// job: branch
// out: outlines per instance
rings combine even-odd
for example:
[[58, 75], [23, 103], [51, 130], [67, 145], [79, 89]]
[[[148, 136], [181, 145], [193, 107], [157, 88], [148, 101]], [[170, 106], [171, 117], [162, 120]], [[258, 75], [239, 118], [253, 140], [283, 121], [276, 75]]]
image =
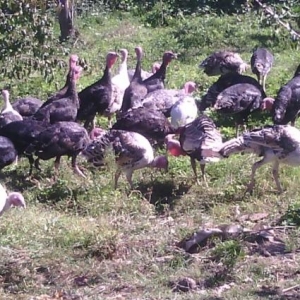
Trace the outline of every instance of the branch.
[[259, 0], [254, 0], [264, 11], [266, 14], [271, 16], [276, 22], [289, 31], [292, 36], [293, 39], [295, 40], [299, 40], [300, 38], [300, 33], [296, 31], [291, 27], [290, 23], [286, 22], [286, 23], [281, 20], [278, 14], [274, 11], [272, 7], [266, 5], [261, 3]]

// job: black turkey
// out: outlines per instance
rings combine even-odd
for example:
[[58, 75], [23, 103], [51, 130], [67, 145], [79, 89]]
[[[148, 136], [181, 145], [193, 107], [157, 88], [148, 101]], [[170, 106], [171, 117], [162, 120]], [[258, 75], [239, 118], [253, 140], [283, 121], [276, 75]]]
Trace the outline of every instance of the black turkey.
[[6, 125], [0, 129], [0, 136], [6, 137], [13, 142], [13, 143], [19, 157], [20, 156], [25, 155], [28, 159], [30, 163], [30, 167], [29, 176], [32, 172], [32, 166], [34, 162], [32, 155], [28, 155], [24, 154], [25, 149], [27, 148], [29, 144], [33, 142], [38, 135], [50, 125], [48, 123], [30, 119], [29, 118], [21, 121], [12, 122]]
[[28, 146], [25, 151], [26, 155], [32, 156], [33, 155], [37, 156], [35, 163], [36, 168], [39, 169], [39, 159], [48, 160], [52, 158], [56, 158], [54, 163], [55, 171], [55, 177], [58, 170], [60, 164], [60, 160], [62, 156], [66, 156], [71, 157], [71, 164], [73, 169], [75, 173], [83, 177], [86, 177], [79, 168], [76, 161], [78, 154], [85, 149], [88, 144], [90, 140], [89, 136], [85, 128], [77, 123], [73, 122], [57, 122], [57, 123], [50, 125], [44, 130], [37, 135], [34, 139]]
[[24, 118], [22, 119], [33, 116], [36, 112], [42, 105], [43, 103], [40, 99], [28, 96], [28, 97], [17, 99], [12, 105], [13, 109], [14, 109]]
[[300, 75], [296, 72], [294, 77], [286, 84], [280, 88], [275, 99], [269, 98], [265, 106], [266, 109], [271, 111], [274, 124], [285, 125], [290, 122], [293, 127], [300, 111]]
[[80, 106], [77, 115], [77, 121], [84, 121], [84, 127], [88, 128], [91, 124], [93, 129], [95, 126], [95, 117], [97, 113], [103, 115], [108, 108], [111, 102], [112, 98], [111, 68], [112, 68], [118, 57], [118, 54], [115, 52], [109, 52], [106, 57], [106, 66], [102, 77], [97, 81], [91, 85], [87, 87], [80, 92], [78, 94], [80, 101]]
[[78, 95], [76, 89], [76, 83], [80, 76], [82, 69], [80, 66], [73, 66], [70, 77], [71, 77], [67, 92], [66, 92], [64, 97], [56, 100], [51, 101], [48, 105], [42, 106], [32, 117], [32, 118], [40, 121], [44, 121], [52, 124], [57, 122], [64, 121], [75, 121], [79, 107], [79, 102]]
[[215, 103], [217, 99], [217, 96], [224, 90], [232, 85], [245, 83], [250, 84], [254, 86], [261, 91], [262, 94], [264, 98], [266, 97], [265, 93], [262, 87], [255, 78], [251, 77], [252, 76], [243, 75], [236, 73], [229, 73], [219, 77], [217, 81], [211, 85], [207, 92], [201, 99], [201, 101], [198, 107], [200, 111], [204, 111], [206, 108], [214, 106]]
[[238, 83], [240, 84], [233, 85], [227, 88], [220, 93], [217, 98], [214, 108], [218, 113], [225, 114], [233, 115], [235, 117], [236, 125], [236, 136], [238, 136], [239, 125], [246, 125], [248, 120], [249, 115], [256, 111], [263, 110], [263, 104], [265, 100], [262, 93], [260, 89], [253, 85], [246, 83]]
[[122, 130], [129, 131], [137, 132], [148, 138], [153, 145], [157, 143], [160, 145], [164, 143], [165, 136], [169, 134], [174, 133], [174, 129], [168, 120], [163, 113], [159, 111], [154, 109], [142, 107], [131, 109], [126, 112], [121, 114], [117, 120], [116, 124], [113, 124], [112, 129]]

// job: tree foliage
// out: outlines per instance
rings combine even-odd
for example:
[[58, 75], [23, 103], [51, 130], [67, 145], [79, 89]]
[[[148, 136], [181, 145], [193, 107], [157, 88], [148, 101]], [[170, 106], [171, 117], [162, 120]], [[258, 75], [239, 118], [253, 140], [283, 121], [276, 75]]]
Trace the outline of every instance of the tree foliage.
[[38, 70], [43, 74], [46, 79], [51, 79], [52, 72], [53, 68], [57, 66], [58, 61], [55, 57], [58, 51], [57, 43], [57, 39], [54, 35], [53, 28], [53, 17], [50, 12], [53, 8], [53, 3], [45, 1], [37, 1], [21, 0], [17, 1], [5, 0], [0, 0], [0, 59], [2, 68], [1, 73], [5, 78], [16, 78], [20, 79], [29, 75], [33, 72]]

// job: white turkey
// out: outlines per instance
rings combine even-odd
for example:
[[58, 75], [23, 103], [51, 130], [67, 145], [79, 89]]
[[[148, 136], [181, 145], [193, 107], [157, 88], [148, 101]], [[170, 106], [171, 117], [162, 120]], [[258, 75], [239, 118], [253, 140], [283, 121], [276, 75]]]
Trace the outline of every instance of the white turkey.
[[127, 69], [127, 61], [128, 53], [127, 49], [120, 49], [121, 57], [122, 58], [121, 63], [119, 67], [118, 74], [111, 78], [112, 86], [112, 100], [108, 107], [105, 111], [105, 115], [108, 117], [109, 123], [110, 128], [111, 126], [111, 121], [112, 115], [121, 109], [123, 99], [126, 88], [128, 87], [130, 83], [128, 74]]
[[[168, 170], [168, 162], [167, 157], [163, 156], [154, 157], [153, 149], [148, 140], [139, 133], [120, 130], [115, 130], [105, 131], [101, 130], [102, 131], [82, 152], [82, 156], [86, 157], [87, 161], [97, 167], [104, 166], [104, 158], [108, 149], [112, 147], [115, 157], [117, 168], [115, 175], [115, 188], [117, 188], [118, 180], [122, 172], [125, 173], [126, 178], [132, 189], [133, 187], [132, 176], [134, 171], [146, 167], [158, 168]], [[93, 130], [99, 130], [98, 128]], [[95, 137], [95, 134], [91, 135]]]
[[274, 57], [271, 52], [264, 48], [257, 48], [253, 53], [252, 57], [251, 58], [251, 69], [253, 73], [257, 76], [258, 81], [263, 87], [264, 91], [266, 90], [266, 86], [265, 85], [267, 76], [271, 69], [274, 61]]
[[228, 73], [234, 72], [235, 73], [242, 73], [246, 71], [246, 69], [250, 66], [245, 62], [244, 62], [238, 53], [227, 51], [219, 51], [212, 54], [203, 61], [202, 62], [199, 66], [199, 68], [203, 68], [204, 73], [208, 75], [209, 76], [215, 76], [222, 75]]
[[7, 124], [11, 122], [22, 120], [23, 120], [23, 117], [14, 109], [13, 108], [9, 100], [9, 94], [8, 90], [2, 90], [2, 95], [4, 99], [4, 106], [1, 112], [0, 117], [0, 127], [2, 127]]
[[193, 93], [196, 89], [196, 83], [191, 81], [187, 81], [184, 85], [182, 89], [161, 89], [154, 91], [150, 93], [142, 100], [142, 104], [144, 107], [156, 109], [162, 111], [165, 115], [166, 117], [170, 117], [170, 113], [173, 105], [179, 100], [185, 96], [188, 95], [192, 95]]
[[242, 152], [253, 153], [264, 158], [254, 163], [252, 167], [251, 180], [246, 191], [251, 193], [255, 185], [255, 176], [257, 169], [268, 163], [273, 163], [272, 173], [277, 189], [280, 194], [283, 190], [279, 181], [279, 163], [295, 166], [300, 166], [300, 131], [295, 127], [288, 125], [274, 125], [272, 126], [267, 126], [261, 129], [256, 129], [249, 132], [243, 133], [243, 135], [237, 138], [232, 139], [224, 143], [218, 151], [213, 150], [206, 152], [206, 155], [214, 155], [213, 152], [221, 157], [227, 157], [233, 154]]
[[219, 148], [222, 144], [222, 137], [213, 120], [205, 115], [200, 115], [197, 119], [181, 128], [180, 129], [180, 134], [179, 141], [173, 138], [174, 135], [167, 136], [165, 140], [166, 144], [167, 151], [173, 156], [186, 155], [190, 157], [192, 169], [194, 173], [197, 183], [199, 184], [196, 168], [196, 161], [199, 161], [204, 182], [207, 184], [205, 173], [205, 164], [210, 162], [214, 162], [220, 160], [216, 157], [205, 156], [203, 152], [204, 149], [212, 149]]
[[[170, 114], [171, 118], [171, 124], [175, 129], [179, 127], [181, 127], [193, 121], [197, 118], [198, 112], [198, 108], [195, 99], [191, 96], [187, 94], [183, 96], [172, 106]], [[195, 90], [195, 85], [194, 88]]]
[[26, 204], [24, 198], [22, 194], [18, 192], [12, 192], [8, 194], [7, 193], [4, 187], [0, 183], [0, 216], [6, 211], [12, 207], [13, 206], [17, 206], [21, 207], [26, 208]]

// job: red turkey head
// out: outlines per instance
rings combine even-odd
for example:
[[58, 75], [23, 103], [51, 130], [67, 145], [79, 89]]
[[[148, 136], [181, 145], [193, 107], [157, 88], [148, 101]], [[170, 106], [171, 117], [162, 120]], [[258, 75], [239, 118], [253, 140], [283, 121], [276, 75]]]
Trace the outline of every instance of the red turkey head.
[[163, 56], [163, 63], [166, 65], [168, 65], [172, 60], [177, 58], [177, 54], [176, 54], [171, 51], [166, 51]]
[[109, 69], [111, 69], [114, 64], [119, 56], [116, 52], [108, 52], [106, 59], [106, 64]]
[[189, 81], [184, 84], [184, 89], [186, 94], [191, 94], [196, 90], [197, 86], [197, 84], [195, 82]]
[[267, 97], [263, 99], [261, 106], [260, 105], [261, 110], [265, 110], [272, 111], [273, 106], [275, 99], [270, 97]]
[[139, 47], [135, 47], [135, 52], [138, 60], [141, 60], [142, 59], [143, 51], [141, 46], [137, 46]]
[[71, 71], [71, 69], [74, 65], [75, 67], [77, 63], [79, 58], [78, 57], [76, 54], [74, 54], [70, 56], [69, 61], [69, 68]]

